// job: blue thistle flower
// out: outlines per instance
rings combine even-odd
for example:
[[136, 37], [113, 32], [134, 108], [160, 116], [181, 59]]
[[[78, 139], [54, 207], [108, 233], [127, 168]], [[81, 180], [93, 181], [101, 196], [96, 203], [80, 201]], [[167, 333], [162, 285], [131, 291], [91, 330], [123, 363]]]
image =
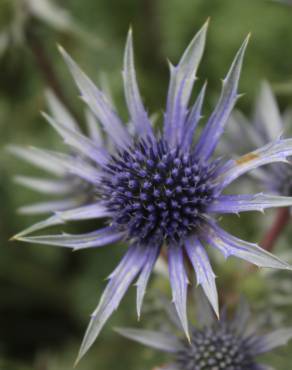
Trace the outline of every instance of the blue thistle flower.
[[[240, 303], [233, 319], [228, 321], [224, 312], [219, 321], [215, 319], [207, 304], [202, 300], [198, 313], [200, 325], [200, 328], [191, 327], [190, 332], [190, 343], [180, 336], [175, 335], [168, 331], [157, 331], [127, 328], [115, 328], [118, 333], [127, 338], [135, 341], [152, 348], [171, 354], [173, 359], [171, 363], [160, 368], [162, 370], [273, 370], [273, 368], [258, 363], [257, 356], [261, 355], [283, 345], [287, 344], [292, 337], [292, 328], [287, 328], [279, 329], [267, 334], [259, 334], [254, 330], [254, 326], [249, 325], [250, 312], [247, 304], [243, 299]], [[168, 309], [173, 323], [176, 324], [178, 330], [181, 330], [180, 322], [176, 317], [175, 312]]]
[[87, 205], [57, 213], [34, 227], [35, 231], [51, 224], [61, 224], [65, 221], [101, 218], [108, 218], [108, 222], [103, 229], [80, 235], [25, 236], [31, 229], [18, 234], [15, 238], [24, 241], [72, 248], [76, 250], [84, 248], [99, 247], [122, 239], [130, 244], [119, 265], [109, 277], [109, 281], [97, 308], [93, 313], [79, 353], [78, 360], [87, 352], [133, 281], [137, 276], [137, 311], [139, 317], [145, 291], [153, 268], [162, 248], [167, 248], [170, 280], [175, 305], [185, 333], [189, 337], [186, 308], [188, 279], [184, 264], [184, 253], [188, 257], [196, 273], [197, 281], [203, 288], [215, 311], [219, 315], [215, 275], [210, 264], [205, 245], [207, 244], [223, 253], [225, 257], [233, 255], [262, 267], [290, 269], [289, 265], [263, 250], [258, 245], [241, 240], [222, 230], [214, 218], [215, 214], [261, 211], [267, 207], [292, 206], [292, 199], [261, 194], [223, 195], [225, 188], [238, 177], [253, 169], [271, 162], [284, 162], [288, 155], [292, 155], [292, 139], [274, 141], [238, 159], [230, 159], [226, 162], [212, 157], [238, 96], [237, 89], [244, 54], [248, 41], [248, 37], [238, 52], [223, 83], [221, 95], [198, 140], [194, 143], [194, 134], [200, 120], [206, 85], [203, 86], [193, 106], [189, 109], [189, 102], [197, 71], [204, 50], [207, 27], [207, 22], [190, 43], [177, 66], [170, 65], [170, 77], [163, 132], [156, 135], [142, 102], [137, 84], [133, 58], [132, 35], [130, 30], [126, 44], [123, 75], [126, 100], [129, 112], [131, 125], [124, 125], [109, 100], [91, 81], [63, 49], [61, 51], [85, 102], [101, 124], [111, 143], [111, 149], [107, 149], [74, 129], [67, 126], [60, 120], [46, 115], [48, 121], [79, 156], [72, 156], [54, 152], [43, 152], [50, 163], [61, 163], [69, 172], [94, 186], [96, 190], [94, 201]]

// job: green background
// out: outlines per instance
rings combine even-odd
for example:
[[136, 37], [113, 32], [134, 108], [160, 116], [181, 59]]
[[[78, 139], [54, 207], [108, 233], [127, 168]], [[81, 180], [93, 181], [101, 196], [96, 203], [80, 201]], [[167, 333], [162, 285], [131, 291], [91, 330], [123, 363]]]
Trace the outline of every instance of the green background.
[[[61, 141], [38, 113], [47, 108], [43, 93], [46, 86], [28, 44], [10, 48], [0, 59], [0, 140], [2, 149], [0, 161], [0, 370], [66, 370], [72, 367], [91, 312], [95, 307], [105, 285], [105, 279], [116, 265], [124, 251], [124, 246], [110, 247], [76, 253], [65, 250], [36, 245], [28, 245], [7, 241], [11, 236], [39, 219], [38, 217], [24, 217], [16, 213], [17, 208], [32, 201], [43, 200], [39, 196], [12, 183], [15, 174], [34, 175], [36, 170], [5, 153], [4, 147], [9, 143], [37, 146], [50, 149], [62, 147]], [[124, 43], [129, 25], [133, 26], [137, 69], [143, 97], [150, 112], [161, 114], [164, 108], [168, 79], [167, 57], [175, 63], [191, 38], [207, 18], [211, 18], [206, 51], [199, 73], [200, 81], [208, 79], [208, 91], [205, 109], [207, 115], [220, 93], [221, 82], [236, 52], [248, 32], [253, 33], [245, 60], [239, 91], [246, 93], [237, 106], [249, 113], [260, 82], [264, 77], [270, 81], [277, 92], [281, 108], [287, 108], [292, 101], [292, 8], [271, 1], [255, 0], [59, 0], [64, 8], [68, 9], [76, 21], [99, 42], [90, 46], [78, 37], [59, 32], [36, 20], [32, 20], [39, 38], [55, 69], [63, 89], [75, 112], [82, 117], [82, 105], [77, 97], [77, 92], [56, 48], [57, 43], [62, 44], [96, 82], [106, 76], [113, 96], [123, 118], [127, 118], [123, 97], [121, 74]], [[215, 256], [213, 261], [218, 278], [221, 300], [233, 304], [241, 294], [246, 294], [258, 322], [263, 313], [267, 330], [274, 325], [292, 325], [292, 308], [289, 297], [292, 276], [287, 273], [270, 275], [263, 273], [246, 273], [247, 266], [242, 262], [226, 261]], [[81, 370], [145, 370], [166, 362], [167, 358], [117, 336], [110, 328], [115, 325], [126, 326], [137, 326], [134, 288], [132, 288], [101, 334], [92, 349], [77, 368]], [[224, 222], [226, 228], [239, 236], [251, 241], [259, 241], [275, 215], [274, 211], [265, 215], [250, 215], [227, 217]], [[140, 325], [159, 327], [164, 317], [152, 308], [151, 303], [160, 292], [170, 295], [167, 279], [157, 275], [152, 280], [145, 306], [145, 312]], [[289, 347], [281, 349], [266, 358], [266, 362], [281, 370], [288, 370], [292, 362], [292, 342]], [[274, 251], [279, 255], [284, 254], [289, 260], [292, 234], [287, 228]], [[3, 31], [9, 22], [6, 1], [0, 0], [0, 26]], [[70, 227], [72, 232], [82, 232], [83, 226]], [[190, 318], [195, 317], [190, 307]]]

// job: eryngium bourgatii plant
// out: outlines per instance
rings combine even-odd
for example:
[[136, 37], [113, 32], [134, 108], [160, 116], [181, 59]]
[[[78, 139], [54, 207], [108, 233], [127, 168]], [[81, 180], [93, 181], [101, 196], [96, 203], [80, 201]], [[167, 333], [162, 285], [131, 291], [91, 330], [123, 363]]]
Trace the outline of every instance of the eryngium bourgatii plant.
[[[157, 369], [166, 370], [274, 370], [269, 366], [261, 365], [256, 357], [286, 344], [292, 337], [292, 328], [285, 328], [276, 330], [266, 334], [258, 334], [256, 325], [249, 325], [250, 312], [248, 306], [244, 300], [241, 301], [233, 319], [227, 319], [225, 311], [218, 322], [203, 299], [200, 304], [201, 308], [198, 313], [200, 326], [199, 328], [192, 326], [190, 330], [191, 343], [180, 335], [178, 336], [170, 332], [146, 330], [129, 328], [117, 328], [116, 331], [123, 336], [147, 346], [170, 354], [172, 363]], [[176, 324], [178, 333], [181, 329], [179, 321], [175, 318], [175, 314], [171, 313], [172, 322]]]
[[205, 83], [194, 104], [189, 109], [189, 102], [198, 66], [204, 50], [207, 27], [207, 22], [190, 43], [177, 66], [170, 65], [170, 77], [163, 132], [155, 132], [141, 99], [137, 84], [133, 58], [132, 33], [128, 35], [125, 51], [123, 76], [126, 100], [131, 124], [125, 125], [108, 99], [82, 71], [66, 52], [60, 49], [85, 102], [99, 121], [112, 144], [110, 150], [66, 125], [60, 120], [47, 116], [48, 121], [79, 156], [43, 151], [36, 151], [50, 163], [67, 167], [68, 172], [96, 187], [96, 199], [90, 204], [64, 212], [59, 212], [40, 225], [61, 224], [69, 220], [105, 219], [104, 228], [80, 235], [70, 235], [26, 236], [26, 230], [14, 238], [23, 241], [78, 249], [103, 246], [118, 241], [125, 241], [128, 245], [123, 258], [109, 278], [108, 284], [96, 309], [93, 313], [79, 353], [78, 360], [87, 352], [110, 316], [117, 307], [132, 282], [137, 276], [137, 311], [139, 316], [144, 295], [151, 272], [162, 248], [167, 249], [170, 281], [175, 305], [185, 333], [189, 337], [187, 318], [187, 292], [188, 280], [184, 264], [184, 253], [188, 257], [196, 273], [197, 281], [203, 288], [218, 316], [218, 299], [214, 273], [210, 264], [205, 244], [222, 252], [225, 257], [233, 255], [262, 267], [290, 269], [289, 265], [263, 250], [258, 245], [241, 240], [225, 231], [217, 223], [215, 214], [261, 211], [266, 208], [292, 205], [292, 198], [257, 194], [223, 195], [225, 188], [236, 179], [250, 170], [269, 163], [286, 161], [286, 157], [292, 154], [292, 139], [274, 141], [237, 159], [231, 158], [224, 162], [213, 157], [213, 153], [221, 136], [234, 105], [239, 96], [237, 90], [244, 53], [248, 42], [248, 37], [238, 52], [223, 83], [221, 95], [199, 138], [195, 142], [194, 135], [199, 121], [206, 88]]

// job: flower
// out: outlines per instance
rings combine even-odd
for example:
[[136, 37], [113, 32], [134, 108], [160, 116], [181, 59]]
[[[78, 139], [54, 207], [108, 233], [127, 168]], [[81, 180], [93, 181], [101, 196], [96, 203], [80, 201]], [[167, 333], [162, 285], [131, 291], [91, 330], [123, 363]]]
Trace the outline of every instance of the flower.
[[[207, 27], [207, 22], [190, 43], [177, 66], [170, 65], [170, 77], [163, 132], [156, 134], [143, 105], [137, 84], [133, 58], [132, 31], [129, 32], [125, 50], [123, 76], [126, 100], [130, 117], [130, 130], [122, 122], [112, 104], [84, 73], [62, 48], [61, 51], [85, 102], [99, 121], [112, 144], [109, 150], [71, 128], [47, 115], [48, 121], [74, 150], [80, 153], [79, 157], [50, 152], [44, 154], [54, 163], [60, 163], [76, 176], [96, 187], [96, 199], [88, 205], [52, 215], [55, 224], [61, 224], [65, 221], [104, 218], [109, 219], [104, 228], [82, 235], [67, 234], [43, 236], [24, 236], [25, 232], [14, 238], [24, 241], [79, 249], [100, 246], [123, 240], [130, 244], [120, 263], [110, 276], [108, 284], [96, 309], [93, 313], [79, 353], [78, 360], [87, 352], [133, 281], [137, 276], [137, 311], [139, 317], [145, 291], [153, 268], [162, 248], [167, 248], [170, 280], [174, 302], [185, 333], [189, 336], [187, 318], [187, 293], [188, 279], [184, 264], [184, 253], [188, 257], [196, 273], [197, 281], [203, 288], [218, 316], [218, 298], [214, 274], [204, 245], [208, 244], [222, 252], [225, 257], [233, 255], [262, 267], [290, 269], [289, 265], [254, 244], [241, 240], [221, 229], [214, 218], [214, 214], [235, 213], [250, 211], [261, 211], [267, 207], [292, 206], [292, 198], [260, 194], [228, 195], [221, 194], [229, 184], [248, 171], [271, 162], [283, 162], [292, 152], [292, 139], [283, 140], [279, 139], [241, 157], [224, 162], [212, 156], [231, 112], [238, 97], [237, 88], [244, 54], [248, 41], [248, 37], [238, 52], [223, 83], [221, 95], [198, 140], [194, 145], [194, 133], [199, 122], [206, 88], [205, 84], [193, 106], [189, 109], [189, 102], [198, 66], [204, 50]], [[51, 222], [46, 220], [45, 225]]]
[[[147, 346], [172, 354], [174, 359], [172, 363], [158, 369], [166, 370], [272, 370], [272, 368], [258, 363], [256, 357], [261, 354], [266, 353], [280, 346], [287, 344], [292, 337], [292, 328], [287, 328], [279, 329], [267, 334], [261, 335], [257, 334], [254, 328], [248, 327], [248, 321], [250, 316], [249, 307], [243, 299], [239, 305], [233, 320], [227, 320], [225, 313], [222, 314], [220, 321], [216, 320], [210, 311], [208, 306], [202, 299], [203, 303], [199, 312], [199, 316], [201, 328], [191, 327], [191, 342], [186, 341], [186, 339], [165, 331], [156, 331], [126, 328], [117, 328], [116, 331], [123, 336]], [[179, 325], [179, 322], [175, 318], [175, 313], [171, 312], [172, 321]]]
[[[291, 120], [291, 114], [288, 110], [283, 116], [281, 116], [277, 102], [270, 86], [267, 82], [262, 82], [260, 90], [256, 102], [253, 117], [249, 120], [240, 112], [235, 112], [232, 117], [231, 122], [233, 129], [229, 131], [225, 142], [229, 149], [234, 151], [243, 150], [250, 150], [260, 145], [264, 145], [279, 138], [283, 133], [287, 133]], [[270, 165], [257, 171], [252, 175], [258, 179], [266, 190], [276, 194], [287, 196], [292, 196], [292, 168], [290, 163], [286, 164]]]

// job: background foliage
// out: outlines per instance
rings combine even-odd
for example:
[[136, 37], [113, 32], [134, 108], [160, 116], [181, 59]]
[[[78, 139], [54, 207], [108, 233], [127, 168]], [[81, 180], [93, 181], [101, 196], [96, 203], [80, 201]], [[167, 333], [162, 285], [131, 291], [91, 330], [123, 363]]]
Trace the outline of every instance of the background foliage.
[[[130, 23], [134, 30], [136, 57], [139, 80], [149, 111], [162, 114], [168, 79], [167, 56], [175, 63], [190, 39], [209, 15], [211, 20], [206, 53], [200, 71], [201, 82], [208, 78], [208, 95], [205, 112], [212, 106], [220, 90], [220, 80], [225, 74], [235, 52], [248, 32], [252, 32], [252, 38], [249, 46], [241, 80], [241, 91], [247, 94], [239, 102], [240, 108], [249, 113], [260, 82], [264, 77], [272, 82], [283, 109], [292, 103], [292, 8], [275, 2], [263, 0], [87, 0], [58, 0], [77, 22], [79, 26], [72, 32], [35, 18], [30, 21], [41, 45], [55, 69], [68, 100], [76, 113], [82, 117], [82, 105], [77, 98], [77, 93], [56, 48], [56, 43], [62, 44], [83, 67], [94, 80], [102, 83], [106, 74], [111, 93], [125, 118], [125, 112], [121, 80], [121, 67], [124, 42]], [[71, 369], [90, 314], [97, 302], [105, 283], [104, 279], [111, 272], [122, 253], [122, 246], [74, 253], [56, 248], [8, 242], [10, 237], [36, 220], [32, 217], [24, 217], [15, 213], [18, 206], [42, 199], [12, 183], [12, 176], [18, 173], [33, 175], [34, 170], [8, 155], [3, 150], [0, 157], [0, 330], [0, 370], [64, 370]], [[18, 43], [11, 42], [0, 56], [0, 140], [2, 149], [9, 143], [39, 146], [52, 149], [62, 145], [57, 137], [40, 116], [39, 111], [46, 109], [43, 92], [47, 84], [38, 68], [30, 45], [22, 40]], [[279, 323], [292, 325], [292, 296], [291, 277], [286, 273], [247, 273], [246, 265], [230, 260], [225, 265], [219, 257], [216, 269], [222, 301], [234, 303], [241, 292], [247, 296], [255, 313], [266, 314], [267, 327]], [[137, 325], [133, 288], [90, 352], [79, 366], [79, 370], [128, 369], [148, 370], [165, 360], [147, 349], [118, 337], [110, 330], [113, 325]], [[240, 218], [232, 217], [225, 219], [226, 228], [248, 240], [259, 241], [265, 229], [272, 223], [274, 212], [269, 212], [266, 217], [248, 215]], [[0, 0], [0, 33], [6, 30], [13, 18], [12, 2], [16, 3], [23, 0]], [[285, 347], [268, 359], [279, 370], [285, 370], [292, 362], [292, 351]], [[276, 252], [291, 259], [292, 232], [288, 229], [278, 243]], [[168, 280], [157, 276], [149, 290], [148, 301], [155, 299], [155, 291], [169, 293]], [[151, 304], [146, 302], [145, 314], [141, 325], [160, 325], [160, 314], [150, 308]], [[82, 231], [82, 226], [71, 228], [76, 232]], [[83, 30], [80, 38], [80, 26]]]

